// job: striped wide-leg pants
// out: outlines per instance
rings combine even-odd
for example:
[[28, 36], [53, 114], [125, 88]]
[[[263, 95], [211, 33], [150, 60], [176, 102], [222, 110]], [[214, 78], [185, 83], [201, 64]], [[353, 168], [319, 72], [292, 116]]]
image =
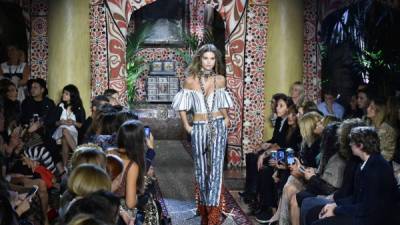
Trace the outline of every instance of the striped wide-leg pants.
[[213, 120], [213, 125], [216, 132], [214, 141], [211, 148], [206, 151], [208, 140], [208, 136], [207, 121], [194, 121], [192, 132], [191, 134], [192, 148], [195, 165], [195, 177], [196, 181], [199, 185], [199, 204], [209, 206], [218, 206], [222, 187], [222, 181], [224, 157], [225, 153], [227, 137], [227, 129], [223, 118], [218, 118]]

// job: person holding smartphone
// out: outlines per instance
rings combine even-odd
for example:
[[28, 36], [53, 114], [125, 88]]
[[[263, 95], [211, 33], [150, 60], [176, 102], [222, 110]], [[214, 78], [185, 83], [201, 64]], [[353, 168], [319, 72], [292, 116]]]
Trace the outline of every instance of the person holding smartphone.
[[145, 135], [146, 139], [147, 151], [146, 149], [145, 157], [146, 171], [148, 174], [148, 176], [150, 171], [150, 175], [153, 175], [152, 163], [154, 159], [156, 154], [154, 148], [154, 138], [151, 132], [151, 128], [148, 126], [144, 126]]

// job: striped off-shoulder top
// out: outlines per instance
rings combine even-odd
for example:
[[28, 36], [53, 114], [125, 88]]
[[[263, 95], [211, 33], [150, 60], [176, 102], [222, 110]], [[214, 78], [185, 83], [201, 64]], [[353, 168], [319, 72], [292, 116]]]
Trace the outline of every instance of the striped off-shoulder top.
[[[193, 110], [194, 114], [201, 113], [207, 113], [204, 97], [201, 91], [186, 89], [181, 89], [175, 96], [173, 100], [172, 107], [177, 111], [186, 111]], [[215, 90], [215, 99], [214, 108], [210, 110], [213, 112], [218, 112], [219, 109], [226, 108], [230, 108], [233, 106], [233, 102], [229, 93], [224, 88], [220, 88]], [[213, 94], [208, 94], [207, 99], [208, 104], [211, 108], [213, 101]]]

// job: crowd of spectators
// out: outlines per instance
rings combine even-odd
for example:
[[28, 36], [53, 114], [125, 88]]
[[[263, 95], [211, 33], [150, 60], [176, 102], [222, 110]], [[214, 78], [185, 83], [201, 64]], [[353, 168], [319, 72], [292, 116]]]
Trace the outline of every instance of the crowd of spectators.
[[108, 90], [102, 95], [94, 97], [91, 103], [91, 115], [87, 118], [77, 86], [70, 84], [65, 86], [57, 104], [47, 96], [46, 80], [38, 78], [29, 80], [26, 84], [27, 92], [22, 102], [18, 99], [18, 87], [9, 79], [0, 79], [0, 202], [0, 220], [2, 225], [31, 224], [35, 225], [62, 224], [160, 224], [163, 219], [159, 203], [155, 197], [155, 180], [152, 162], [155, 156], [153, 134], [145, 132], [145, 127], [134, 112], [122, 107], [117, 100], [114, 90]]
[[343, 224], [363, 225], [400, 224], [400, 218], [396, 213], [400, 208], [400, 175], [399, 171], [400, 155], [399, 144], [400, 100], [398, 96], [382, 97], [365, 85], [361, 85], [347, 103], [343, 101], [332, 86], [322, 89], [322, 102], [317, 104], [304, 98], [303, 89], [300, 82], [295, 82], [290, 90], [290, 96], [280, 92], [272, 96], [270, 121], [273, 125], [273, 134], [271, 139], [262, 143], [257, 151], [246, 154], [246, 180], [244, 191], [239, 193], [243, 200], [250, 207], [249, 215], [254, 215], [257, 221], [262, 224], [297, 225]]

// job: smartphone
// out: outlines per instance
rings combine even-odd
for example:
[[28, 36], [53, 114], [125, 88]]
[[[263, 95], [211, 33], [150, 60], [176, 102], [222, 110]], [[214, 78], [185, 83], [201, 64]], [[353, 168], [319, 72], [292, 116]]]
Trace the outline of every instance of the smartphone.
[[151, 130], [149, 126], [144, 126], [144, 129], [146, 138], [149, 138], [150, 136]]
[[32, 197], [36, 194], [38, 190], [38, 186], [34, 185], [33, 186], [29, 191], [26, 198], [32, 199]]
[[277, 152], [277, 161], [280, 162], [284, 162], [285, 160], [285, 151], [283, 149], [279, 149]]
[[288, 165], [291, 165], [295, 164], [295, 159], [294, 150], [290, 148], [289, 148], [287, 149], [286, 150], [286, 161]]
[[272, 150], [271, 153], [271, 159], [278, 161], [276, 160], [278, 160], [277, 155], [277, 151], [276, 150]]

